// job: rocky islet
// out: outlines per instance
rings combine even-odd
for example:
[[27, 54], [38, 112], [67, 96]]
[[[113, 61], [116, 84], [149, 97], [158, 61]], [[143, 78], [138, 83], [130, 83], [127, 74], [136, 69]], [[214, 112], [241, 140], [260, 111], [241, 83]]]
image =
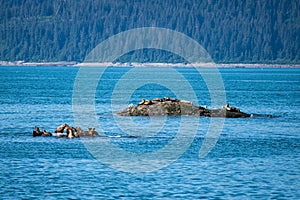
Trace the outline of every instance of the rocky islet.
[[164, 99], [156, 98], [152, 100], [148, 100], [142, 99], [142, 101], [135, 106], [131, 106], [117, 113], [118, 116], [192, 116], [215, 117], [238, 118], [244, 118], [251, 117], [251, 114], [249, 114], [242, 112], [238, 109], [234, 107], [227, 107], [216, 109], [210, 109], [200, 106], [195, 105], [191, 102], [185, 100], [181, 100], [174, 98], [165, 97]]

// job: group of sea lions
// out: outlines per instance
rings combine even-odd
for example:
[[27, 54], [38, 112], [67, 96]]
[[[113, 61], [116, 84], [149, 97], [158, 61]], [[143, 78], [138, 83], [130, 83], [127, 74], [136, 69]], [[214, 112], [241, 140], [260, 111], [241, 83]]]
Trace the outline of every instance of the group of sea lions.
[[[88, 136], [92, 137], [95, 136], [99, 136], [99, 135], [95, 130], [95, 128], [89, 128], [89, 130], [88, 131], [84, 131], [78, 126], [75, 128], [65, 123], [57, 127], [55, 131], [55, 135], [57, 137], [76, 138], [80, 137], [81, 136]], [[35, 130], [33, 130], [33, 137], [40, 136], [54, 136], [54, 134], [51, 133], [46, 131], [45, 129], [40, 130], [38, 126], [35, 126]]]
[[167, 96], [163, 97], [165, 98], [155, 98], [152, 100], [146, 100], [143, 98], [142, 97], [142, 101], [137, 104], [140, 105], [150, 105], [160, 102], [178, 102], [192, 104], [191, 102], [183, 100], [180, 100], [176, 98], [170, 98]]
[[40, 136], [52, 136], [52, 133], [48, 132], [44, 129], [43, 128], [41, 132], [38, 126], [35, 126], [35, 130], [33, 132], [33, 137]]

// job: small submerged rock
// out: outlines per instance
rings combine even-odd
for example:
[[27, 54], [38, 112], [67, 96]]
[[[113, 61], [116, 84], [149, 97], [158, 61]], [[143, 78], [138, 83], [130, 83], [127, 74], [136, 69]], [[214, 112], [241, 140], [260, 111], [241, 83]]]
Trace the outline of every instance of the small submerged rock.
[[227, 104], [225, 108], [215, 109], [211, 110], [203, 107], [194, 105], [190, 102], [185, 100], [181, 100], [174, 98], [165, 97], [164, 99], [156, 98], [152, 100], [148, 100], [142, 99], [142, 101], [135, 106], [131, 106], [117, 113], [117, 115], [122, 116], [193, 116], [216, 117], [239, 118], [251, 117], [251, 115], [240, 111], [238, 108], [230, 107]]

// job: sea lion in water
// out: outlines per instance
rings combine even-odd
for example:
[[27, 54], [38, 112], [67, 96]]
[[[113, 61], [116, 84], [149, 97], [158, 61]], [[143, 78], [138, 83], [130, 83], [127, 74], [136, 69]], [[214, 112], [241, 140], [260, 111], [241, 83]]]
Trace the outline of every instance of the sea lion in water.
[[52, 133], [48, 132], [44, 129], [42, 131], [42, 135], [45, 136], [52, 136]]
[[67, 124], [63, 124], [58, 127], [57, 128], [55, 131], [55, 133], [63, 133], [65, 128], [67, 127], [65, 126], [69, 126]]
[[35, 126], [35, 130], [31, 133], [33, 133], [33, 137], [40, 136], [42, 136], [43, 133], [41, 132], [38, 126]]
[[71, 129], [75, 138], [78, 138], [79, 136], [77, 129], [73, 127], [71, 127]]
[[89, 131], [84, 131], [80, 128], [82, 127], [77, 126], [76, 128], [79, 135], [82, 136], [99, 136], [99, 134], [98, 134], [96, 130], [95, 132], [95, 128], [89, 128]]
[[89, 128], [89, 132], [88, 130], [89, 134], [89, 136], [99, 136], [98, 132], [94, 130], [96, 129], [94, 128]]
[[76, 129], [77, 129], [77, 133], [80, 135], [84, 135], [84, 131], [80, 128], [82, 127], [77, 126]]
[[77, 131], [74, 127], [69, 127], [71, 126], [66, 125], [65, 130], [66, 128], [67, 137], [70, 138], [75, 138], [79, 137], [79, 135]]
[[73, 138], [74, 137], [73, 134], [71, 127], [70, 127], [67, 125], [66, 124], [65, 131], [66, 129], [67, 138]]

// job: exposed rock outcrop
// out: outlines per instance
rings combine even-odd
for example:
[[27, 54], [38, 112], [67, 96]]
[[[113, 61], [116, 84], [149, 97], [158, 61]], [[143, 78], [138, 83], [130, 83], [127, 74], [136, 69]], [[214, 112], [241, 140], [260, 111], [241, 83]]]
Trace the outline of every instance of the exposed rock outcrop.
[[[157, 98], [150, 100], [144, 100], [135, 106], [131, 106], [117, 113], [117, 115], [122, 116], [193, 116], [216, 117], [239, 118], [251, 117], [251, 115], [240, 111], [240, 110], [235, 108], [231, 110], [227, 108], [213, 109], [212, 110], [199, 106], [194, 105], [190, 102], [185, 100], [177, 100], [179, 99], [165, 97], [162, 101], [158, 101]], [[142, 102], [147, 102], [146, 104]]]

